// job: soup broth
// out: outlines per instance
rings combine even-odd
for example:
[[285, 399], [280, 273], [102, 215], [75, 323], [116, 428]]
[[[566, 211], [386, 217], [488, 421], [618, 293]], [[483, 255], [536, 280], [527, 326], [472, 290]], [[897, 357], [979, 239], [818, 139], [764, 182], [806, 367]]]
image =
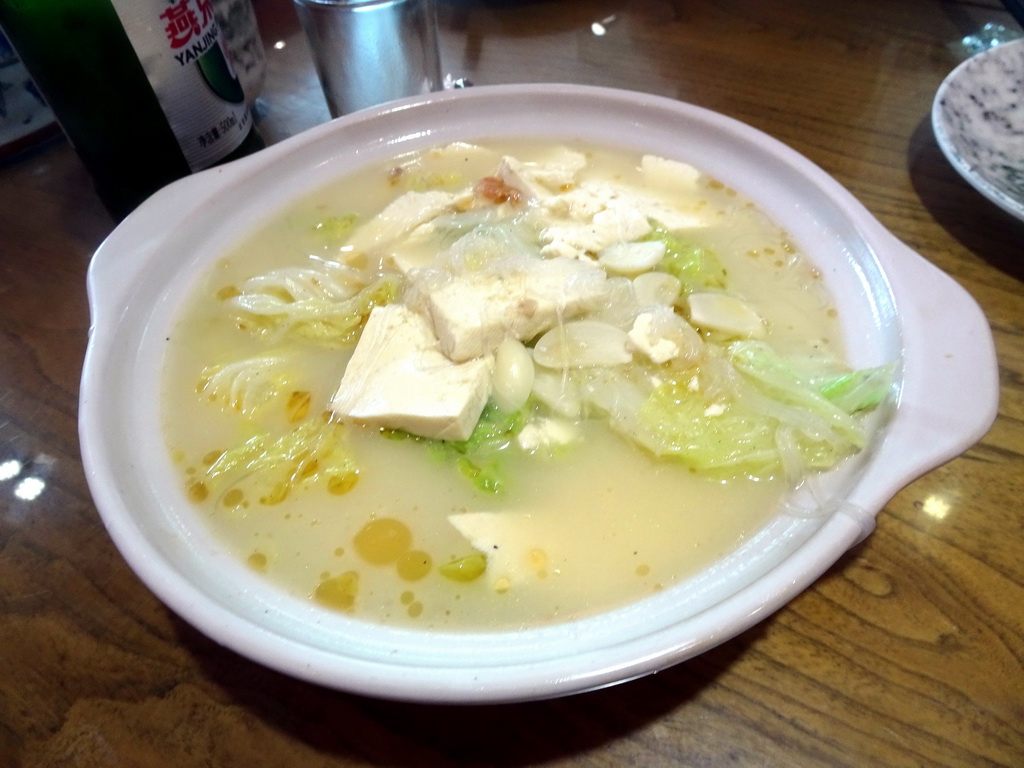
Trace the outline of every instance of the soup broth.
[[[496, 142], [426, 151], [361, 171], [290, 205], [220, 260], [195, 289], [167, 346], [163, 414], [167, 440], [185, 491], [216, 534], [239, 558], [296, 597], [370, 621], [427, 629], [497, 630], [570, 620], [626, 604], [682, 581], [729, 553], [776, 515], [795, 479], [780, 468], [705, 471], [637, 444], [591, 407], [570, 418], [548, 407], [528, 412], [541, 423], [571, 429], [572, 439], [532, 450], [499, 451], [500, 492], [473, 482], [458, 451], [438, 450], [438, 439], [330, 412], [366, 316], [361, 315], [349, 342], [341, 343], [270, 333], [227, 309], [251, 278], [285, 268], [350, 263], [359, 274], [396, 274], [398, 290], [379, 304], [409, 302], [408, 265], [394, 266], [395, 252], [422, 268], [467, 231], [464, 221], [437, 235], [438, 223], [405, 234], [380, 252], [351, 245], [387, 205], [406, 192], [475, 190], [487, 206], [523, 211], [531, 204], [507, 181], [481, 193], [480, 179], [493, 179], [505, 156], [534, 168], [563, 163], [567, 152], [586, 159], [569, 183], [542, 192], [553, 195], [594, 182], [636, 189], [657, 187], [636, 156], [603, 147]], [[720, 261], [727, 293], [761, 321], [764, 342], [781, 355], [834, 360], [842, 357], [837, 315], [812, 263], [753, 204], [713, 179], [694, 174], [687, 192], [656, 189], [671, 210], [696, 222], [685, 235]], [[285, 491], [261, 480], [262, 464], [254, 458], [233, 476], [214, 481], [210, 472], [231, 448], [286, 434], [301, 423], [338, 424], [348, 465], [330, 477], [322, 474], [324, 462], [305, 464]], [[265, 360], [261, 374], [233, 382], [234, 396], [211, 392], [211, 372], [252, 357]], [[696, 327], [701, 343], [727, 343], [728, 332]], [[265, 384], [270, 379], [270, 394], [255, 407], [244, 399]], [[537, 336], [522, 340], [527, 352], [536, 355]], [[679, 364], [644, 360], [656, 372]], [[611, 305], [596, 312], [603, 321], [617, 312]], [[470, 216], [477, 206], [459, 203], [458, 213]], [[596, 259], [591, 251], [571, 258]]]

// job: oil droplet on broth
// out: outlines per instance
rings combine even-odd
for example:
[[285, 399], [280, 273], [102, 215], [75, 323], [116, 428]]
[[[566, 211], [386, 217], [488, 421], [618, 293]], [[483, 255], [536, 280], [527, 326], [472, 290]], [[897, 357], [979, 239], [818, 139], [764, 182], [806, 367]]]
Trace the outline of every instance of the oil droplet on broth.
[[530, 566], [534, 571], [538, 578], [546, 578], [547, 572], [548, 557], [545, 551], [541, 549], [532, 549], [528, 555], [528, 561]]
[[486, 556], [478, 551], [472, 554], [443, 564], [439, 567], [439, 572], [445, 578], [457, 582], [469, 582], [478, 578], [484, 573], [487, 563]]
[[310, 392], [306, 391], [293, 391], [286, 404], [286, 410], [289, 422], [296, 423], [305, 419], [309, 412], [312, 398]]
[[224, 451], [218, 450], [213, 450], [204, 455], [201, 460], [204, 465], [208, 467], [211, 466], [223, 455]]
[[243, 491], [236, 488], [226, 492], [223, 497], [222, 502], [225, 507], [232, 508], [236, 508], [242, 506], [245, 501], [245, 496]]
[[290, 492], [290, 485], [285, 482], [279, 482], [274, 484], [268, 493], [259, 499], [261, 505], [272, 506], [283, 502], [288, 496]]
[[354, 607], [359, 592], [359, 575], [354, 571], [348, 571], [335, 577], [322, 580], [318, 585], [314, 594], [316, 601], [325, 606], [336, 610], [351, 611]]
[[381, 565], [395, 563], [412, 547], [412, 533], [405, 524], [395, 518], [382, 518], [369, 521], [356, 535], [353, 541], [356, 551], [363, 559], [372, 564]]
[[188, 498], [194, 503], [200, 503], [208, 497], [209, 493], [207, 486], [202, 481], [196, 480], [188, 484]]
[[407, 581], [415, 581], [423, 578], [430, 572], [432, 565], [432, 559], [428, 553], [418, 550], [412, 550], [402, 555], [398, 560], [396, 567], [397, 572], [400, 578]]
[[254, 570], [262, 573], [266, 571], [268, 564], [268, 559], [267, 554], [257, 551], [250, 554], [247, 559], [248, 566]]
[[354, 488], [358, 480], [358, 472], [351, 471], [340, 475], [330, 475], [327, 486], [329, 492], [334, 495], [344, 495]]

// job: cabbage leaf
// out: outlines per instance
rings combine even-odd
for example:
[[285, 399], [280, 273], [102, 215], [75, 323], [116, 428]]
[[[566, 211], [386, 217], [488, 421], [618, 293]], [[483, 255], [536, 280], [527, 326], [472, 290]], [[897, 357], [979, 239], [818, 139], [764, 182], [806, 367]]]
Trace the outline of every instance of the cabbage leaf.
[[527, 422], [527, 412], [522, 410], [506, 414], [492, 402], [488, 402], [470, 437], [463, 441], [431, 441], [430, 449], [436, 457], [444, 459], [453, 457], [461, 474], [471, 482], [477, 489], [490, 494], [501, 494], [505, 488], [506, 482], [501, 465], [501, 460], [506, 450], [513, 446], [515, 439]]
[[251, 417], [279, 396], [288, 383], [285, 357], [271, 355], [260, 355], [221, 365], [208, 366], [203, 371], [196, 390], [210, 401], [219, 403], [222, 407]]
[[674, 276], [682, 283], [682, 295], [709, 288], [726, 288], [726, 271], [713, 251], [689, 242], [677, 233], [669, 230], [659, 222], [651, 220], [652, 230], [640, 239], [640, 242], [661, 241], [665, 246], [665, 254], [656, 269]]
[[374, 307], [390, 303], [396, 299], [400, 290], [400, 278], [392, 275], [380, 277], [365, 287], [355, 290], [337, 281], [337, 276], [329, 271], [304, 270], [283, 274], [279, 271], [241, 285], [241, 293], [228, 299], [227, 303], [237, 314], [240, 326], [264, 338], [291, 337], [314, 343], [329, 345], [349, 345], [356, 341], [364, 320]]
[[353, 487], [358, 471], [354, 458], [343, 439], [344, 426], [326, 415], [306, 419], [289, 432], [276, 437], [268, 433], [257, 434], [240, 445], [223, 452], [208, 468], [202, 480], [208, 490], [237, 486], [251, 477], [260, 490], [259, 502], [266, 505], [280, 503], [302, 484], [323, 480], [332, 493], [345, 493]]
[[880, 404], [890, 393], [896, 366], [890, 365], [839, 374], [832, 370], [823, 376], [806, 373], [812, 366], [806, 361], [794, 366], [762, 342], [746, 341], [729, 344], [723, 352], [726, 374], [714, 387], [701, 386], [699, 373], [684, 381], [669, 380], [657, 386], [640, 407], [631, 437], [656, 455], [674, 457], [696, 471], [763, 476], [782, 470], [794, 480], [808, 470], [825, 470], [864, 447], [868, 439], [864, 424], [854, 414]]

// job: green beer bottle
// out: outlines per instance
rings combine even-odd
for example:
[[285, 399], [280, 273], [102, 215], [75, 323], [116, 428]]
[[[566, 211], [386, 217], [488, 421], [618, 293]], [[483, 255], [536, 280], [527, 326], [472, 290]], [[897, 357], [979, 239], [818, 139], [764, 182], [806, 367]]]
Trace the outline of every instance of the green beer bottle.
[[0, 0], [0, 24], [92, 177], [99, 196], [115, 219], [121, 219], [159, 188], [190, 173], [250, 153], [262, 147], [238, 79], [223, 51], [211, 0]]

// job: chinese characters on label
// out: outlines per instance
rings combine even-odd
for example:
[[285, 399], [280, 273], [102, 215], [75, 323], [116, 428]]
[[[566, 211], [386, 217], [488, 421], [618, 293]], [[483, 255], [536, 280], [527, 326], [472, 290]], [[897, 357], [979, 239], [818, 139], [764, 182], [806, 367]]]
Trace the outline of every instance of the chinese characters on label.
[[165, 32], [172, 49], [178, 49], [188, 45], [196, 38], [201, 36], [214, 19], [212, 0], [177, 0], [160, 14], [160, 18], [166, 22]]
[[219, 122], [219, 124], [212, 127], [207, 131], [197, 137], [200, 146], [205, 148], [217, 142], [221, 137], [239, 124], [238, 121], [234, 115], [230, 115]]

